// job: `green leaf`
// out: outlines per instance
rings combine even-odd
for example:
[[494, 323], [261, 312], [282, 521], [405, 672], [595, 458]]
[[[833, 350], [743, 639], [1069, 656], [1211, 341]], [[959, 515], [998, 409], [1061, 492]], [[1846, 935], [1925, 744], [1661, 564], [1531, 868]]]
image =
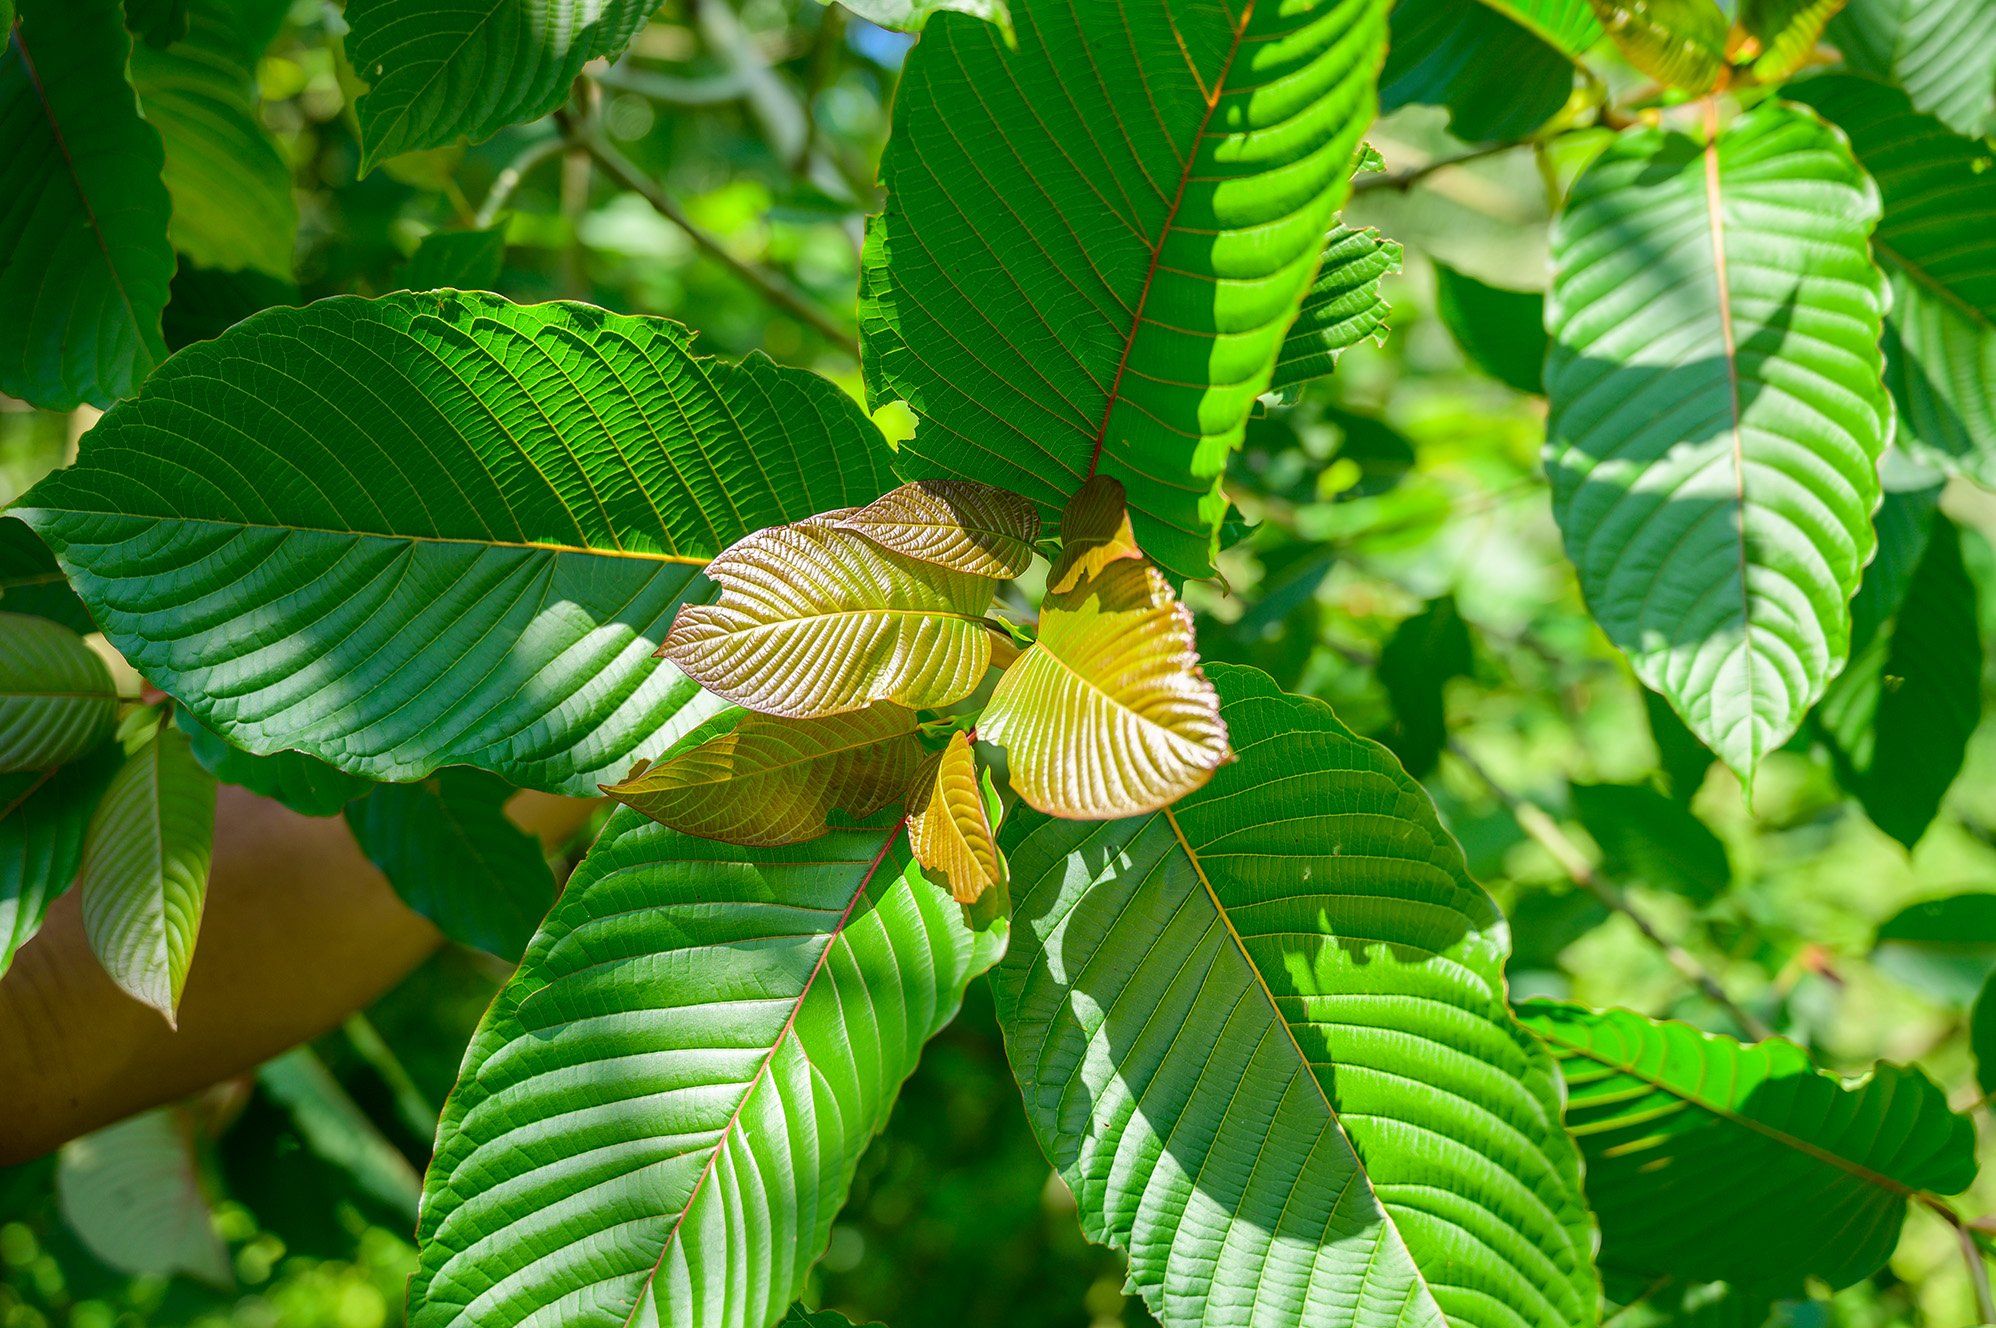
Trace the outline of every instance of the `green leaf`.
[[1828, 35], [1852, 69], [1906, 90], [1916, 108], [1938, 118], [1962, 136], [1980, 137], [1996, 127], [1996, 44], [1986, 40], [1992, 23], [1996, 23], [1996, 0], [1852, 0], [1829, 24]]
[[1129, 1254], [1129, 1283], [1163, 1324], [1593, 1325], [1597, 1294], [1575, 1149], [1560, 1127], [1558, 1090], [1546, 1051], [1509, 1016], [1502, 975], [1506, 929], [1420, 788], [1385, 750], [1350, 733], [1321, 702], [1285, 695], [1252, 669], [1212, 668], [1240, 759], [1170, 809], [1101, 826], [1022, 813], [1007, 825], [1018, 941], [993, 978], [1007, 1049], [1040, 1142], [1076, 1197], [1086, 1233]]
[[295, 284], [252, 270], [217, 271], [183, 263], [173, 280], [170, 300], [162, 323], [168, 349], [176, 351], [200, 341], [211, 340], [257, 312], [281, 305], [298, 305], [304, 302]]
[[1769, 85], [1783, 82], [1810, 60], [1829, 20], [1843, 7], [1847, 0], [1740, 0], [1739, 26], [1752, 37], [1759, 48], [1750, 65], [1756, 80]]
[[913, 783], [908, 802], [908, 837], [911, 854], [926, 877], [949, 890], [958, 902], [973, 905], [989, 890], [1004, 888], [1006, 870], [994, 836], [993, 823], [968, 733], [958, 730], [943, 751], [931, 755]]
[[226, 1290], [235, 1286], [228, 1251], [215, 1227], [211, 1205], [202, 1185], [191, 1117], [186, 1107], [170, 1106], [147, 1111], [69, 1142], [58, 1153], [54, 1189], [64, 1219], [91, 1254], [125, 1275], [165, 1277], [181, 1273]]
[[911, 50], [895, 98], [893, 129], [881, 167], [887, 206], [869, 225], [859, 310], [869, 402], [905, 401], [921, 419], [899, 462], [908, 477], [962, 477], [995, 484], [1030, 497], [1049, 521], [1088, 477], [1101, 472], [1125, 483], [1141, 545], [1173, 574], [1206, 575], [1228, 503], [1218, 484], [1319, 261], [1374, 103], [1373, 84], [1384, 44], [1382, 0], [1323, 0], [1237, 9], [1171, 0], [1143, 7], [1026, 1], [1012, 6], [1017, 46], [987, 23], [941, 20]]
[[1658, 765], [1664, 791], [1678, 803], [1689, 804], [1698, 793], [1715, 758], [1711, 751], [1689, 730], [1667, 700], [1645, 687], [1642, 692], [1648, 726], [1658, 754]]
[[1579, 178], [1553, 232], [1547, 464], [1557, 517], [1593, 614], [1645, 683], [1671, 700], [1694, 734], [1749, 782], [1761, 759], [1791, 736], [1847, 655], [1850, 599], [1874, 544], [1869, 517], [1879, 498], [1878, 460], [1892, 428], [1878, 345], [1885, 292], [1865, 242], [1877, 214], [1876, 195], [1833, 131], [1808, 114], [1770, 102], [1741, 115], [1710, 145], [1653, 127], [1625, 131]]
[[1491, 285], [1435, 260], [1436, 312], [1468, 359], [1485, 373], [1520, 392], [1533, 395], [1543, 394], [1542, 376], [1548, 345], [1544, 319], [1544, 296], [1538, 291], [1516, 291]]
[[1758, 1290], [1711, 1282], [1688, 1284], [1678, 1281], [1668, 1281], [1652, 1290], [1647, 1286], [1637, 1288], [1637, 1298], [1625, 1304], [1605, 1321], [1614, 1328], [1768, 1328], [1774, 1311], [1774, 1299]]
[[[777, 1324], [777, 1328], [855, 1328], [853, 1322], [835, 1311], [808, 1311], [800, 1303], [790, 1307]], [[858, 1328], [884, 1328], [876, 1322]]]
[[853, 818], [864, 818], [903, 798], [922, 760], [915, 713], [899, 706], [882, 703], [857, 712], [815, 719], [791, 720], [749, 713], [730, 731], [676, 751], [662, 761], [602, 791], [647, 817], [688, 834], [740, 845], [780, 845], [816, 839], [829, 831], [828, 815], [835, 810]]
[[1977, 1083], [1986, 1097], [1996, 1097], [1996, 977], [1985, 982], [1972, 1008], [1970, 1022], [1969, 1041], [1976, 1068]]
[[190, 27], [189, 0], [125, 0], [124, 7], [127, 26], [134, 36], [153, 48], [163, 48], [185, 37]]
[[[1005, 0], [837, 0], [848, 10], [881, 27], [896, 31], [919, 33], [931, 17], [941, 13], [958, 12], [993, 23], [1003, 31], [1010, 32], [1010, 17]], [[821, 0], [828, 5], [832, 0]]]
[[1402, 247], [1372, 228], [1352, 229], [1337, 221], [1331, 229], [1316, 278], [1304, 295], [1303, 303], [1282, 344], [1269, 390], [1293, 398], [1301, 385], [1332, 372], [1344, 351], [1367, 340], [1383, 343], [1391, 307], [1378, 293], [1382, 277], [1401, 271]]
[[68, 586], [52, 554], [26, 524], [9, 517], [0, 517], [0, 612], [46, 618], [76, 632], [86, 634], [95, 630], [86, 609]]
[[1573, 811], [1601, 849], [1610, 872], [1618, 876], [1633, 878], [1653, 887], [1677, 893], [1697, 904], [1710, 903], [1731, 885], [1731, 866], [1724, 844], [1684, 806], [1647, 785], [1574, 784], [1571, 789]]
[[1747, 1045], [1679, 1023], [1654, 1021], [1634, 1013], [1530, 1002], [1519, 1013], [1558, 1055], [1567, 1087], [1566, 1122], [1586, 1153], [1588, 1199], [1601, 1226], [1601, 1267], [1626, 1276], [1735, 1281], [1779, 1292], [1799, 1291], [1805, 1277], [1844, 1287], [1882, 1267], [1896, 1245], [1910, 1194], [1958, 1192], [1975, 1177], [1974, 1132], [1969, 1120], [1950, 1111], [1941, 1092], [1919, 1071], [1884, 1063], [1862, 1080], [1847, 1083], [1816, 1069], [1801, 1050], [1782, 1039]]
[[556, 885], [540, 840], [515, 826], [504, 813], [512, 789], [505, 781], [481, 770], [444, 769], [415, 784], [381, 784], [346, 805], [344, 814], [357, 842], [410, 908], [430, 920], [450, 939], [509, 960], [517, 960], [556, 896]]
[[166, 152], [163, 177], [172, 205], [168, 234], [175, 248], [196, 263], [219, 269], [250, 268], [288, 280], [299, 221], [288, 163], [259, 119], [260, 96], [253, 73], [263, 51], [248, 44], [241, 18], [244, 0], [188, 0], [189, 27], [185, 36], [162, 49], [140, 44], [132, 53], [130, 73], [144, 119], [159, 131]]
[[1016, 578], [1029, 567], [1039, 526], [1038, 511], [1019, 495], [977, 483], [942, 480], [905, 484], [855, 512], [840, 516], [833, 522], [839, 529], [858, 533], [892, 552], [954, 571], [998, 579]]
[[1942, 1002], [1966, 1007], [1996, 968], [1996, 893], [1976, 892], [1923, 901], [1908, 906], [1880, 925], [1875, 934], [1872, 961], [1881, 971]]
[[1996, 486], [1996, 396], [1988, 386], [1996, 377], [1996, 261], [1985, 238], [1996, 225], [1996, 154], [1988, 145], [1957, 137], [1938, 121], [1915, 111], [1902, 93], [1867, 79], [1832, 74], [1797, 83], [1793, 93], [1845, 131], [1859, 162], [1877, 183], [1884, 211], [1872, 244], [1893, 292], [1887, 328], [1887, 380], [1900, 410], [1903, 439], [1915, 456]]
[[465, 290], [488, 290], [495, 287], [503, 270], [508, 223], [502, 222], [486, 229], [438, 230], [423, 237], [413, 256], [396, 270], [395, 279], [398, 288], [415, 291], [450, 288]]
[[0, 775], [0, 976], [5, 973], [18, 949], [39, 931], [50, 903], [73, 884], [82, 861], [84, 835], [98, 797], [122, 758], [117, 747], [107, 746], [84, 760], [52, 771], [29, 771]]
[[1376, 673], [1390, 700], [1396, 720], [1380, 740], [1397, 755], [1409, 773], [1420, 778], [1432, 772], [1447, 738], [1444, 692], [1448, 680], [1469, 675], [1473, 667], [1473, 647], [1469, 631], [1451, 595], [1428, 602], [1422, 610], [1399, 623], [1380, 652]]
[[1573, 57], [1585, 56], [1600, 40], [1604, 32], [1589, 0], [1485, 0], [1489, 7], [1540, 35], [1547, 43]]
[[910, 867], [898, 823], [838, 832], [805, 847], [743, 851], [674, 833], [620, 808], [574, 877], [474, 1038], [443, 1118], [419, 1224], [420, 1264], [410, 1284], [410, 1326], [575, 1322], [583, 1306], [603, 1322], [770, 1324], [794, 1300], [828, 1236], [861, 1154], [886, 1117], [924, 1042], [954, 1016], [967, 981], [997, 958], [1003, 929], [970, 932], [956, 903]]
[[0, 196], [10, 203], [0, 214], [0, 309], [0, 392], [55, 411], [87, 402], [102, 406], [130, 393], [165, 354], [159, 325], [175, 263], [167, 233], [170, 205], [160, 178], [163, 156], [159, 133], [141, 119], [124, 71], [132, 47], [116, 0], [19, 0], [19, 17], [0, 56]]
[[417, 1216], [422, 1181], [401, 1153], [386, 1139], [309, 1046], [299, 1046], [258, 1068], [257, 1084], [287, 1110], [301, 1138], [315, 1155], [352, 1179], [358, 1190], [413, 1226]]
[[114, 774], [92, 817], [84, 845], [80, 881], [83, 922], [90, 947], [115, 985], [177, 1025], [177, 1009], [193, 954], [207, 890], [215, 817], [215, 779], [194, 760], [185, 735], [165, 724]]
[[1635, 68], [1666, 85], [1695, 94], [1712, 91], [1726, 67], [1727, 19], [1714, 0], [1592, 0], [1597, 18], [1614, 44]]
[[680, 610], [659, 652], [701, 687], [751, 710], [793, 718], [814, 718], [854, 711], [883, 700], [914, 709], [949, 705], [974, 691], [990, 667], [992, 639], [983, 619], [997, 583], [897, 554], [839, 526], [840, 513], [756, 532], [736, 542], [707, 566], [705, 575], [721, 589], [717, 604], [690, 604]]
[[1447, 107], [1449, 133], [1467, 142], [1500, 142], [1527, 137], [1562, 111], [1572, 94], [1575, 75], [1574, 56], [1508, 16], [1504, 8], [1474, 0], [1397, 0], [1390, 15], [1390, 50], [1380, 77], [1380, 106], [1386, 113], [1412, 103]]
[[44, 618], [0, 612], [0, 773], [47, 769], [79, 757], [108, 738], [116, 725], [118, 697], [109, 669], [81, 638], [67, 628]]
[[87, 435], [79, 464], [42, 482], [15, 508], [51, 544], [113, 643], [145, 674], [233, 744], [260, 755], [293, 748], [369, 778], [409, 782], [449, 763], [493, 769], [517, 784], [584, 795], [709, 717], [719, 704], [651, 655], [682, 598], [711, 591], [696, 575], [710, 558], [753, 529], [876, 496], [890, 481], [882, 439], [854, 402], [825, 380], [751, 356], [737, 366], [696, 356], [682, 326], [574, 305], [514, 306], [489, 295], [432, 294], [324, 301], [304, 309], [273, 309], [176, 356], [139, 398], [112, 411]]
[[438, 5], [426, 0], [353, 0], [346, 9], [348, 55], [355, 73], [370, 86], [355, 104], [363, 147], [361, 170], [364, 174], [387, 157], [414, 150], [447, 147], [463, 138], [481, 142], [508, 125], [538, 118], [560, 106], [588, 60], [616, 57], [648, 19], [658, 0], [475, 0], [465, 5]]
[[323, 817], [337, 816], [349, 802], [367, 792], [373, 784], [312, 757], [293, 751], [281, 751], [265, 756], [253, 755], [227, 742], [184, 708], [178, 708], [174, 718], [189, 739], [192, 752], [199, 763], [221, 782], [241, 787], [306, 816]]

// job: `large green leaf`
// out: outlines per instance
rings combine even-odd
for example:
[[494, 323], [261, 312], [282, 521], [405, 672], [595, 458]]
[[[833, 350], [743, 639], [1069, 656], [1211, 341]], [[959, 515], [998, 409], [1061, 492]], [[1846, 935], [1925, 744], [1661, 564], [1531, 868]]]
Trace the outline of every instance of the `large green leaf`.
[[54, 548], [110, 638], [139, 669], [232, 743], [261, 755], [291, 747], [365, 777], [409, 781], [454, 762], [492, 769], [523, 785], [591, 795], [639, 756], [656, 756], [719, 704], [651, 655], [685, 596], [711, 593], [698, 569], [750, 530], [874, 497], [890, 483], [883, 440], [855, 403], [828, 382], [753, 355], [737, 366], [695, 356], [682, 326], [574, 305], [517, 306], [478, 294], [424, 294], [270, 310], [177, 355], [137, 399], [111, 411], [85, 439], [79, 464], [37, 485], [18, 510]]
[[1986, 239], [1996, 228], [1996, 153], [1986, 144], [1958, 137], [1937, 120], [1914, 111], [1903, 93], [1882, 84], [1848, 75], [1829, 75], [1803, 81], [1793, 91], [1845, 132], [1860, 163], [1877, 183], [1885, 209], [1872, 242], [1893, 294], [1887, 329], [1887, 379], [1898, 405], [1905, 443], [1923, 458], [1966, 474], [1986, 485], [1996, 485], [1996, 302], [1996, 249]]
[[1734, 1281], [1778, 1292], [1796, 1290], [1808, 1276], [1844, 1286], [1881, 1267], [1896, 1245], [1909, 1197], [1918, 1193], [1953, 1194], [1975, 1176], [1974, 1129], [1921, 1072], [1884, 1063], [1862, 1080], [1849, 1084], [1816, 1069], [1794, 1044], [1775, 1039], [1752, 1045], [1625, 1011], [1600, 1012], [1536, 1001], [1520, 1008], [1522, 1015], [1558, 1055], [1568, 1091], [1566, 1120], [1587, 1156], [1587, 1197], [1600, 1223], [1602, 1268], [1633, 1277]]
[[1904, 89], [1918, 109], [1935, 116], [1960, 134], [1978, 138], [1996, 127], [1996, 43], [1987, 39], [1996, 23], [1996, 0], [1853, 0], [1829, 23], [1828, 35], [1854, 69]]
[[52, 554], [22, 521], [0, 516], [0, 611], [47, 618], [82, 634], [95, 630], [88, 614], [65, 580]]
[[168, 233], [175, 248], [197, 263], [220, 269], [251, 268], [289, 279], [298, 220], [288, 163], [258, 119], [260, 98], [253, 76], [261, 52], [247, 36], [246, 10], [269, 7], [272, 0], [190, 0], [188, 34], [161, 50], [142, 43], [132, 51], [131, 76], [145, 120], [159, 131], [165, 150], [164, 180], [173, 205]]
[[1668, 697], [1696, 735], [1745, 778], [1792, 734], [1847, 655], [1850, 599], [1874, 544], [1869, 517], [1879, 498], [1878, 460], [1891, 431], [1891, 406], [1882, 384], [1879, 338], [1886, 291], [1865, 242], [1878, 212], [1876, 194], [1835, 133], [1808, 113], [1770, 102], [1743, 114], [1709, 144], [1653, 127], [1625, 131], [1579, 178], [1552, 234], [1554, 277], [1546, 314], [1553, 344], [1544, 375], [1550, 402], [1547, 459], [1556, 515], [1594, 616], [1648, 685]]
[[5, 973], [18, 949], [39, 931], [49, 904], [72, 884], [81, 865], [84, 835], [98, 796], [121, 760], [118, 748], [109, 745], [87, 759], [52, 771], [29, 771], [0, 775], [0, 976]]
[[921, 419], [900, 466], [909, 475], [977, 478], [1033, 498], [1049, 521], [1086, 478], [1100, 471], [1125, 483], [1142, 545], [1171, 572], [1205, 575], [1227, 504], [1217, 485], [1321, 256], [1363, 129], [1370, 123], [1385, 30], [1382, 0], [1310, 0], [1229, 8], [1177, 0], [1094, 6], [1027, 0], [1012, 6], [1016, 48], [992, 25], [949, 14], [936, 18], [909, 56], [895, 100], [894, 126], [881, 169], [888, 202], [869, 227], [859, 309], [870, 400], [905, 399]]
[[371, 88], [355, 103], [363, 146], [363, 173], [387, 157], [413, 150], [448, 146], [463, 137], [479, 142], [512, 123], [535, 119], [559, 107], [588, 60], [618, 55], [656, 7], [657, 0], [477, 0], [444, 6], [428, 0], [352, 0], [346, 9], [348, 56], [355, 71]]
[[1129, 1254], [1131, 1285], [1166, 1326], [1364, 1325], [1541, 1328], [1595, 1323], [1597, 1293], [1575, 1149], [1560, 1127], [1557, 1084], [1546, 1052], [1508, 1014], [1502, 977], [1506, 928], [1423, 793], [1385, 750], [1348, 732], [1321, 702], [1284, 695], [1254, 670], [1219, 665], [1211, 669], [1240, 759], [1167, 811], [1095, 826], [1022, 813], [1007, 827], [1018, 936], [993, 979], [1008, 1051], [1038, 1137], [1076, 1197], [1087, 1234]]
[[1432, 600], [1418, 612], [1399, 623], [1380, 651], [1376, 673], [1393, 709], [1393, 723], [1380, 737], [1413, 776], [1424, 777], [1432, 772], [1447, 739], [1445, 689], [1452, 679], [1469, 676], [1474, 665], [1473, 641], [1452, 595]]
[[170, 205], [160, 178], [163, 157], [159, 133], [141, 120], [124, 71], [131, 47], [117, 0], [20, 0], [18, 20], [0, 51], [0, 145], [0, 294], [0, 391], [49, 409], [68, 409], [86, 401], [102, 406], [128, 394], [165, 354], [160, 325], [175, 261], [167, 233]]
[[39, 770], [53, 767], [78, 757], [109, 737], [117, 719], [118, 696], [108, 667], [78, 635], [61, 625], [43, 618], [0, 612], [0, 772]]
[[968, 978], [994, 961], [1003, 933], [968, 931], [956, 903], [910, 868], [899, 823], [834, 833], [805, 847], [742, 851], [669, 831], [620, 808], [572, 881], [475, 1036], [443, 1118], [419, 1226], [420, 1264], [409, 1289], [411, 1328], [451, 1325], [769, 1325], [792, 1302], [826, 1240], [861, 1153], [886, 1117], [924, 1042], [953, 1016]]
[[1389, 56], [1380, 77], [1381, 109], [1388, 112], [1409, 104], [1446, 106], [1450, 134], [1469, 142], [1513, 140], [1532, 134], [1562, 109], [1572, 94], [1575, 75], [1574, 57], [1532, 29], [1513, 20], [1502, 8], [1474, 0], [1397, 0], [1392, 9]]

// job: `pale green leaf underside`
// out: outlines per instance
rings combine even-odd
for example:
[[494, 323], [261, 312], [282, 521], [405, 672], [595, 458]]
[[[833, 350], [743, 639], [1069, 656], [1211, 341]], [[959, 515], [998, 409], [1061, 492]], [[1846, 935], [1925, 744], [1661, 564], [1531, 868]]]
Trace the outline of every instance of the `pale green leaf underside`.
[[1988, 38], [1996, 26], [1996, 0], [1852, 0], [1830, 23], [1826, 34], [1853, 69], [1906, 90], [1917, 108], [1937, 117], [1958, 133], [1977, 137], [1996, 127], [1996, 42]]
[[1373, 105], [1386, 8], [1376, 0], [1331, 0], [1227, 7], [1179, 0], [1099, 6], [1030, 0], [1012, 6], [1017, 49], [988, 23], [940, 15], [910, 55], [897, 92], [893, 132], [882, 166], [887, 209], [870, 224], [859, 307], [870, 401], [906, 400], [922, 422], [901, 457], [907, 475], [980, 479], [1033, 498], [1048, 521], [1097, 469], [1124, 482], [1143, 547], [1172, 572], [1205, 574], [1226, 505], [1217, 484], [1313, 273]]
[[1893, 426], [1878, 350], [1885, 289], [1865, 243], [1878, 213], [1877, 196], [1835, 133], [1806, 112], [1768, 102], [1724, 129], [1711, 160], [1692, 138], [1649, 128], [1626, 131], [1578, 180], [1553, 232], [1553, 286], [1548, 298], [1548, 465], [1556, 515], [1594, 616], [1647, 684], [1670, 700], [1697, 736], [1745, 777], [1792, 733], [1846, 657], [1849, 601], [1874, 544], [1869, 517], [1879, 498], [1877, 463]]
[[959, 12], [993, 23], [1009, 31], [1009, 14], [1004, 0], [836, 0], [848, 10], [879, 26], [897, 31], [918, 32], [933, 15], [944, 12]]
[[1239, 759], [1166, 812], [1094, 826], [1021, 813], [1004, 834], [1013, 873], [1015, 946], [993, 978], [1010, 1057], [1037, 1135], [1076, 1197], [1087, 1233], [1128, 1253], [1131, 1284], [1167, 1328], [1327, 1325], [1541, 1328], [1594, 1323], [1597, 1295], [1575, 1151], [1562, 1131], [1551, 1061], [1505, 1008], [1503, 923], [1419, 788], [1384, 749], [1350, 734], [1321, 703], [1285, 695], [1252, 669], [1212, 667]]
[[1795, 1290], [1810, 1275], [1843, 1287], [1880, 1267], [1896, 1245], [1910, 1189], [1946, 1194], [1963, 1189], [1975, 1175], [1974, 1128], [1919, 1071], [1882, 1063], [1867, 1079], [1850, 1085], [1816, 1069], [1798, 1047], [1778, 1039], [1747, 1046], [1679, 1023], [1654, 1021], [1634, 1013], [1534, 1002], [1522, 1014], [1559, 1057], [1568, 1092], [1566, 1120], [1587, 1155], [1587, 1195], [1603, 1230], [1602, 1267], [1627, 1276], [1737, 1281]]
[[228, 1249], [213, 1226], [213, 1216], [202, 1186], [191, 1120], [184, 1107], [163, 1107], [137, 1115], [67, 1143], [58, 1155], [53, 1185], [65, 1222], [91, 1252], [113, 1268], [132, 1276], [168, 1277], [184, 1273], [225, 1289], [234, 1283]]
[[1001, 934], [969, 932], [954, 901], [909, 868], [900, 823], [833, 834], [801, 848], [742, 851], [669, 831], [620, 808], [570, 884], [476, 1034], [443, 1118], [419, 1227], [421, 1263], [410, 1285], [411, 1328], [620, 1328], [624, 1325], [764, 1328], [793, 1301], [826, 1239], [862, 1151], [879, 1129], [925, 1041], [954, 1015], [967, 980], [995, 960]]
[[575, 305], [518, 306], [477, 294], [425, 294], [271, 310], [186, 351], [88, 435], [78, 465], [39, 484], [17, 509], [55, 549], [109, 637], [151, 681], [179, 697], [223, 737], [253, 753], [295, 749], [366, 777], [407, 782], [445, 764], [480, 765], [523, 785], [589, 795], [640, 756], [656, 756], [718, 705], [653, 653], [710, 558], [753, 529], [873, 498], [892, 481], [879, 432], [833, 384], [753, 355], [737, 366], [696, 356], [683, 326]]
[[47, 619], [0, 611], [0, 772], [45, 770], [76, 758], [109, 737], [116, 720], [118, 698], [108, 667], [76, 633]]

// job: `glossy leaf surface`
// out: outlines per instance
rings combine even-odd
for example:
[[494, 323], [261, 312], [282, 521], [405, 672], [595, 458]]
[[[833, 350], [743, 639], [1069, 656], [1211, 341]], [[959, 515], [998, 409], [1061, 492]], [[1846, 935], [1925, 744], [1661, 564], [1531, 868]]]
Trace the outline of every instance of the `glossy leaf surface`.
[[0, 772], [45, 770], [79, 757], [109, 737], [117, 718], [118, 695], [107, 665], [70, 629], [43, 618], [0, 612]]

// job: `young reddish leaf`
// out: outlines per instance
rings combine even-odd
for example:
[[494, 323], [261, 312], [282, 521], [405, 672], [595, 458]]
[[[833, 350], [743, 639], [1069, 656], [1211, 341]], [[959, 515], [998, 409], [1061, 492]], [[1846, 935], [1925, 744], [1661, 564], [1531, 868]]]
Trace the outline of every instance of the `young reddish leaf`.
[[50, 769], [82, 754], [110, 735], [116, 717], [117, 693], [107, 666], [74, 632], [50, 620], [0, 611], [0, 772]]
[[931, 881], [946, 886], [960, 903], [974, 903], [990, 888], [1004, 884], [1005, 870], [993, 833], [968, 733], [954, 733], [946, 749], [925, 759], [908, 799], [909, 813], [908, 831], [911, 853]]
[[835, 522], [839, 529], [858, 532], [893, 552], [948, 569], [989, 578], [1008, 579], [1020, 576], [1029, 567], [1039, 526], [1038, 510], [1030, 501], [1007, 490], [975, 482], [956, 480], [925, 480], [905, 484]]
[[717, 604], [683, 606], [658, 653], [707, 689], [750, 709], [791, 718], [812, 718], [850, 712], [884, 700], [919, 709], [950, 704], [973, 691], [990, 665], [991, 633], [981, 618], [995, 591], [993, 581], [902, 556], [835, 524], [843, 512], [755, 532], [732, 545], [705, 570], [722, 591]]
[[828, 833], [827, 814], [836, 809], [856, 818], [867, 816], [904, 794], [922, 758], [913, 711], [885, 703], [854, 713], [807, 720], [777, 719], [750, 713], [732, 730], [687, 749], [603, 789], [608, 796], [669, 827], [685, 833], [740, 845], [763, 846], [803, 842]]
[[1699, 95], [1715, 88], [1725, 67], [1726, 19], [1712, 0], [1590, 0], [1597, 17], [1628, 63], [1666, 85]]
[[1099, 574], [1113, 562], [1144, 557], [1135, 538], [1126, 505], [1124, 488], [1116, 479], [1101, 474], [1092, 478], [1072, 497], [1064, 510], [1061, 523], [1061, 555], [1048, 580], [1049, 594], [1066, 594], [1083, 581]]
[[1118, 559], [1073, 590], [1048, 596], [1042, 608], [1040, 637], [1003, 676], [979, 724], [984, 737], [1007, 748], [1012, 785], [1030, 805], [1048, 814], [1077, 819], [1110, 819], [1157, 810], [1203, 784], [1232, 754], [1214, 690], [1199, 667], [1190, 612], [1176, 600], [1164, 575], [1146, 561]]

